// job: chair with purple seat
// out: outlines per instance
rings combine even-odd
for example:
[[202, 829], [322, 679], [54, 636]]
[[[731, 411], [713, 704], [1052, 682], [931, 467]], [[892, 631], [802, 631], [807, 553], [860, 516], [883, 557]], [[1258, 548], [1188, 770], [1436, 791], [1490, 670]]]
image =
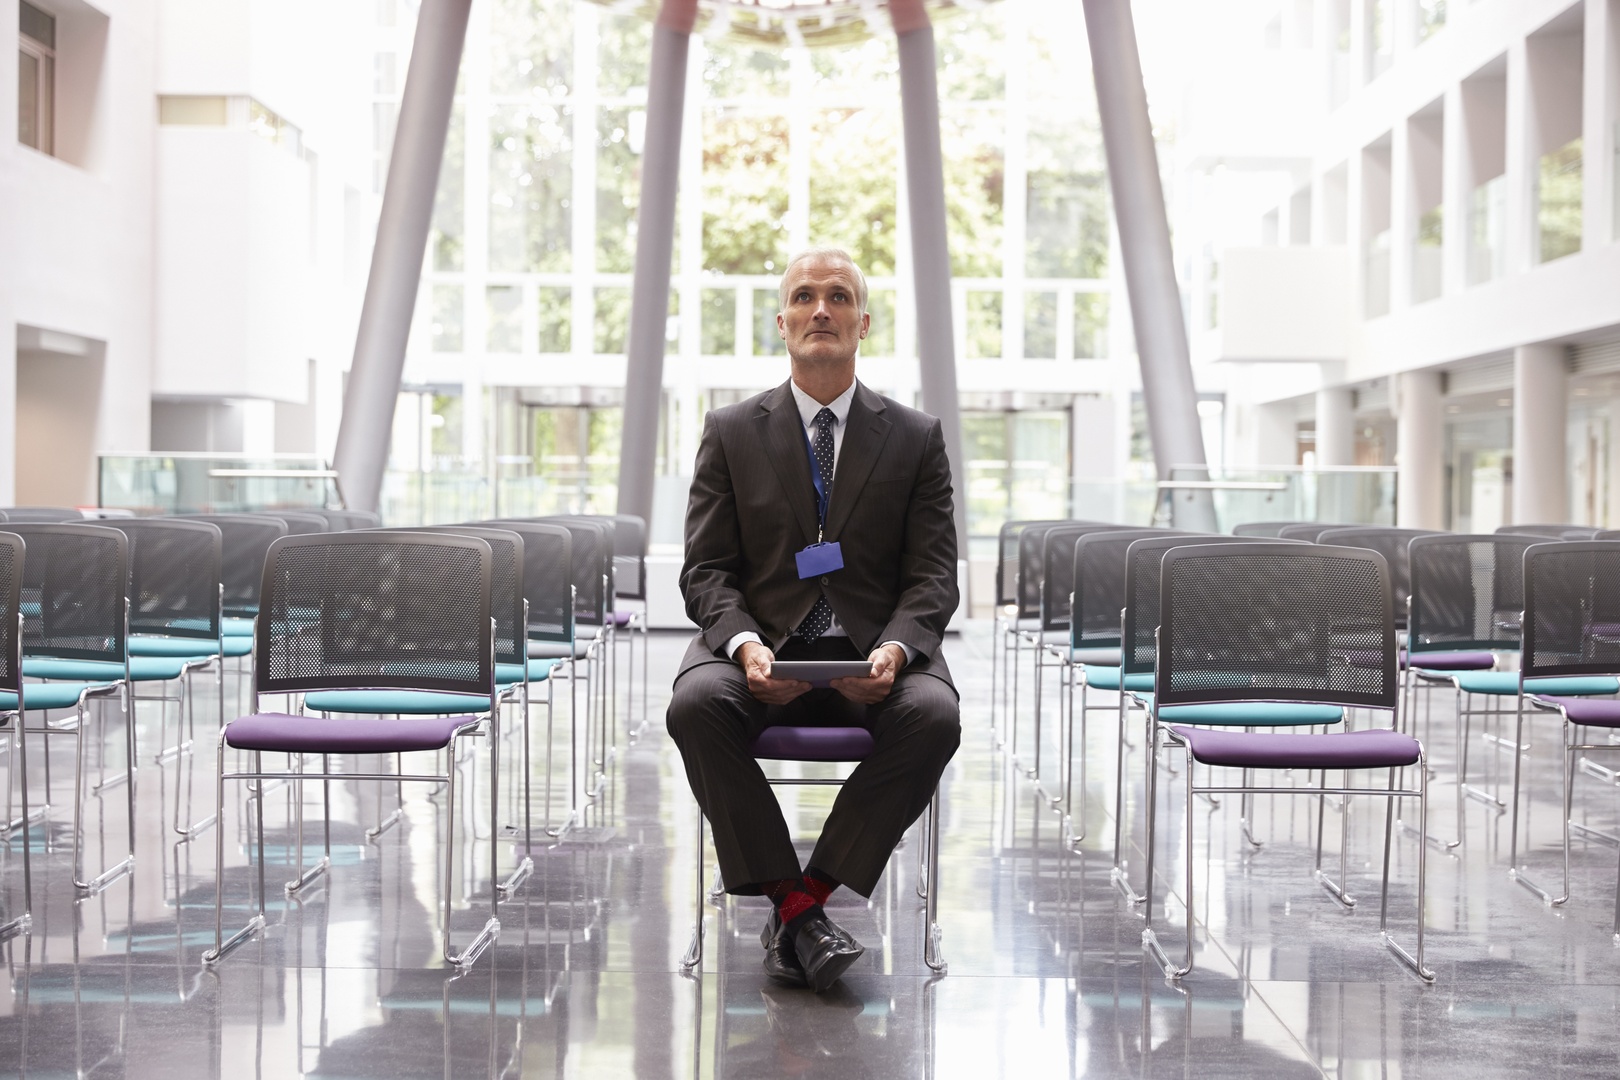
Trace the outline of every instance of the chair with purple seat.
[[[286, 780], [294, 783], [296, 878], [284, 887], [290, 896], [330, 869], [330, 827], [325, 830], [325, 856], [308, 869], [303, 858], [302, 780], [421, 782], [447, 785], [441, 948], [445, 961], [459, 970], [471, 964], [498, 936], [499, 844], [489, 844], [490, 915], [477, 935], [459, 953], [452, 948], [452, 888], [457, 860], [455, 821], [472, 810], [456, 805], [457, 750], [463, 738], [485, 733], [491, 827], [499, 816], [499, 701], [492, 608], [493, 554], [488, 543], [474, 536], [356, 531], [280, 538], [271, 546], [265, 565], [255, 646], [253, 713], [228, 723], [219, 740], [216, 818], [224, 813], [226, 781]], [[346, 689], [430, 692], [477, 705], [465, 714], [330, 718], [260, 711], [261, 696]], [[203, 959], [210, 966], [267, 925], [263, 807], [255, 817], [257, 862], [257, 913], [227, 939], [223, 932], [224, 828], [216, 828], [216, 937]], [[443, 772], [383, 773], [332, 768], [332, 756], [410, 753], [443, 753]], [[267, 772], [261, 759], [265, 753], [286, 753], [295, 759], [288, 769]], [[226, 767], [227, 748], [249, 754], [251, 767], [237, 771]], [[318, 772], [303, 767], [311, 755], [321, 760]]]
[[[862, 727], [777, 726], [764, 729], [749, 750], [759, 760], [826, 763], [859, 763], [875, 749], [871, 734]], [[923, 834], [919, 839], [919, 853], [917, 894], [924, 902], [924, 963], [934, 974], [945, 975], [948, 968], [942, 952], [942, 930], [938, 922], [937, 889], [939, 858], [938, 828], [940, 796], [936, 787], [923, 819]], [[717, 867], [712, 890], [704, 891], [704, 814], [698, 812], [696, 876], [696, 913], [691, 942], [680, 963], [683, 971], [689, 973], [702, 964], [705, 938], [704, 902], [723, 902], [723, 886]], [[769, 783], [776, 786], [841, 786], [842, 778], [769, 778]]]
[[[1379, 928], [1384, 944], [1425, 982], [1435, 978], [1424, 962], [1424, 913], [1427, 845], [1418, 843], [1416, 952], [1408, 952], [1388, 931], [1389, 872], [1395, 801], [1417, 798], [1421, 823], [1426, 815], [1427, 775], [1422, 744], [1392, 726], [1399, 693], [1391, 591], [1387, 565], [1379, 554], [1359, 548], [1259, 544], [1178, 546], [1164, 553], [1150, 733], [1150, 758], [1158, 756], [1161, 735], [1185, 749], [1185, 833], [1181, 847], [1185, 865], [1185, 953], [1180, 963], [1173, 962], [1159, 940], [1152, 918], [1156, 826], [1156, 766], [1148, 766], [1147, 924], [1142, 941], [1172, 980], [1192, 971], [1194, 947], [1194, 798], [1196, 794], [1373, 795], [1387, 798]], [[1388, 715], [1391, 727], [1318, 734], [1254, 732], [1167, 723], [1172, 708], [1224, 706], [1235, 713], [1278, 705], [1374, 710]], [[1253, 771], [1322, 770], [1320, 787], [1258, 786], [1194, 780], [1198, 766]], [[1347, 802], [1337, 880], [1322, 871], [1322, 818], [1319, 812], [1314, 876], [1337, 902], [1352, 909], [1356, 901], [1346, 892], [1349, 836]], [[1351, 772], [1388, 770], [1385, 787], [1351, 784]], [[1413, 767], [1417, 787], [1397, 787], [1397, 774]], [[1346, 653], [1377, 653], [1378, 664], [1348, 662]], [[1327, 787], [1328, 771], [1344, 771], [1342, 786]]]
[[[1534, 882], [1520, 862], [1519, 811], [1525, 753], [1517, 754], [1513, 772], [1510, 876], [1552, 906], [1563, 905], [1570, 897], [1571, 831], [1614, 845], [1620, 838], [1572, 820], [1573, 780], [1581, 770], [1579, 756], [1590, 751], [1617, 749], [1608, 738], [1620, 727], [1620, 700], [1567, 696], [1539, 689], [1551, 681], [1620, 676], [1620, 541], [1584, 541], [1537, 544], [1524, 553], [1524, 602], [1519, 699], [1514, 741], [1523, 743], [1527, 701], [1535, 707], [1557, 713], [1562, 718], [1562, 887], [1557, 895]], [[1614, 934], [1620, 939], [1620, 883], [1617, 879]]]
[[[1409, 546], [1412, 586], [1407, 647], [1408, 668], [1405, 709], [1406, 729], [1415, 733], [1415, 697], [1417, 686], [1452, 687], [1455, 693], [1457, 762], [1456, 838], [1446, 842], [1452, 849], [1462, 844], [1467, 799], [1477, 800], [1501, 814], [1509, 809], [1500, 794], [1469, 783], [1470, 736], [1477, 716], [1483, 728], [1505, 726], [1521, 693], [1521, 674], [1512, 670], [1496, 670], [1496, 654], [1518, 652], [1524, 599], [1523, 559], [1527, 548], [1547, 540], [1529, 535], [1499, 534], [1443, 534], [1412, 539]], [[1569, 677], [1531, 684], [1530, 691], [1571, 696], [1608, 695], [1620, 687], [1612, 677]], [[1511, 749], [1505, 737], [1488, 737], [1486, 744], [1499, 752]], [[1498, 788], [1505, 783], [1506, 775], [1498, 775]]]

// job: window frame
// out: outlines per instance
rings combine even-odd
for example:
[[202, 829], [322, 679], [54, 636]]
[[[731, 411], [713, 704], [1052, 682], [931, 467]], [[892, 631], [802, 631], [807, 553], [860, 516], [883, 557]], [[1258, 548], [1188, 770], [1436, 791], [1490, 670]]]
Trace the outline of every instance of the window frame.
[[[19, 55], [18, 143], [50, 156], [54, 156], [54, 123], [55, 119], [54, 96], [56, 49], [19, 30], [18, 43]], [[36, 143], [27, 142], [23, 137], [23, 106], [21, 92], [21, 55], [29, 56], [36, 61], [35, 111], [33, 121], [40, 140]]]

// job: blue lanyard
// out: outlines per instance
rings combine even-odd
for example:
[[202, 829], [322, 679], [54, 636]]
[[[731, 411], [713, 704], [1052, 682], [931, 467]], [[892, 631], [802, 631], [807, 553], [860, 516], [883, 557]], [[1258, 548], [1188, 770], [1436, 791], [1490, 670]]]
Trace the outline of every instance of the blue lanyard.
[[813, 483], [817, 498], [818, 524], [817, 544], [823, 542], [823, 535], [830, 498], [827, 482], [822, 475], [807, 428], [802, 428], [804, 435]]

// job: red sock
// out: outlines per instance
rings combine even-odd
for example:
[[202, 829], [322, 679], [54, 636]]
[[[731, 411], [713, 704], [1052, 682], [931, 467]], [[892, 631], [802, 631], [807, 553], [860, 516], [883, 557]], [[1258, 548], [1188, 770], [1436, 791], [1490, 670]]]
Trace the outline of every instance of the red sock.
[[807, 870], [803, 880], [803, 887], [812, 897], [817, 905], [824, 905], [831, 894], [839, 887], [839, 883], [823, 872], [813, 867]]
[[782, 923], [786, 924], [813, 907], [818, 906], [818, 902], [806, 889], [804, 880], [799, 878], [790, 878], [762, 883], [762, 891], [770, 898], [777, 909]]

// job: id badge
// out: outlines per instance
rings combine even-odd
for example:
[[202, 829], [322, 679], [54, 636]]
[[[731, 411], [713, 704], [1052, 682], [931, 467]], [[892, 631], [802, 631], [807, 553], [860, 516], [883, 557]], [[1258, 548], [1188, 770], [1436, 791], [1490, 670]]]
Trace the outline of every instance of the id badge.
[[841, 553], [841, 548], [839, 542], [828, 542], [809, 545], [795, 554], [798, 575], [801, 580], [820, 576], [843, 568], [844, 564]]

